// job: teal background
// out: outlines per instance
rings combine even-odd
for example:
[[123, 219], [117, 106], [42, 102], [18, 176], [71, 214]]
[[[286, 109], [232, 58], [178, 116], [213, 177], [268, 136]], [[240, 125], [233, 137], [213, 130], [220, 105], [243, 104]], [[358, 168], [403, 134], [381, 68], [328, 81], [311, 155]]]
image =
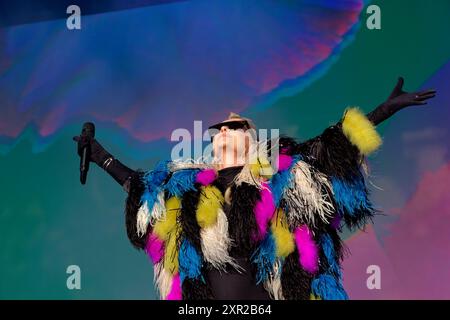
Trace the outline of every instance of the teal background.
[[[298, 92], [286, 97], [280, 97], [265, 108], [249, 105], [241, 111], [244, 115], [253, 118], [259, 127], [283, 128], [283, 132], [304, 139], [320, 134], [322, 130], [339, 119], [347, 105], [356, 105], [368, 112], [389, 95], [399, 75], [405, 76], [405, 90], [411, 91], [432, 86], [438, 89], [438, 97], [427, 106], [404, 111], [378, 127], [385, 141], [384, 147], [370, 159], [375, 184], [383, 186], [384, 190], [371, 187], [373, 199], [386, 215], [377, 217], [369, 233], [345, 234], [352, 239], [348, 244], [358, 255], [347, 259], [344, 275], [350, 298], [450, 298], [450, 280], [448, 236], [443, 235], [441, 241], [435, 242], [427, 238], [418, 241], [425, 244], [415, 254], [399, 262], [392, 256], [401, 254], [409, 244], [416, 246], [407, 236], [389, 243], [389, 236], [401, 229], [403, 219], [395, 213], [405, 207], [416, 194], [417, 188], [425, 173], [442, 172], [449, 161], [448, 107], [450, 43], [448, 36], [450, 29], [450, 0], [406, 1], [372, 1], [382, 9], [382, 30], [368, 30], [365, 26], [365, 9], [361, 13], [359, 26], [349, 44], [336, 57], [328, 69]], [[0, 154], [0, 299], [155, 299], [152, 268], [148, 258], [131, 247], [126, 236], [123, 212], [125, 193], [110, 177], [96, 167], [90, 170], [87, 185], [81, 186], [78, 179], [78, 160], [72, 136], [78, 134], [83, 120], [64, 124], [57, 133], [37, 142], [36, 129], [29, 125], [17, 137], [5, 139]], [[98, 121], [97, 137], [110, 152], [132, 168], [151, 168], [157, 159], [168, 157], [172, 144], [163, 139], [138, 144], [132, 137], [122, 135], [124, 130], [105, 121]], [[379, 264], [387, 263], [386, 279], [391, 283], [378, 292], [367, 290], [364, 283], [367, 258], [371, 249], [362, 237], [372, 237], [372, 244], [383, 257]], [[433, 210], [425, 209], [429, 221], [435, 213], [446, 231], [449, 226], [449, 207], [444, 197], [437, 199]], [[82, 275], [81, 290], [68, 290], [66, 286], [66, 267], [73, 264], [80, 266]], [[401, 277], [403, 265], [416, 266], [415, 275], [428, 278], [419, 287], [409, 287], [410, 279]], [[407, 132], [420, 131], [427, 128], [435, 128], [426, 140], [402, 140]], [[449, 190], [446, 180], [434, 185], [439, 190]], [[419, 215], [412, 217], [428, 230]], [[417, 160], [418, 155], [425, 153], [427, 161]], [[220, 116], [224, 117], [231, 108], [221, 110]], [[420, 256], [428, 251], [434, 254]], [[420, 263], [427, 259], [426, 267]]]

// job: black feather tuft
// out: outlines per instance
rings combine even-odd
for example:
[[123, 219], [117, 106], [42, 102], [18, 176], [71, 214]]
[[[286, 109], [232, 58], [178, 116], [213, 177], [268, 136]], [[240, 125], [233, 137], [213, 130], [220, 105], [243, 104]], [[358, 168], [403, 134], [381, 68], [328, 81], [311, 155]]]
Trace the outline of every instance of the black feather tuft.
[[235, 245], [230, 250], [232, 256], [248, 256], [256, 249], [256, 245], [252, 239], [252, 235], [256, 235], [257, 229], [257, 225], [254, 214], [254, 209], [256, 202], [260, 200], [260, 193], [257, 187], [243, 182], [240, 186], [233, 185], [231, 191], [231, 203], [228, 216], [229, 224], [229, 235]]
[[210, 286], [207, 282], [205, 282], [201, 279], [194, 279], [186, 278], [182, 284], [182, 296], [183, 300], [209, 300], [214, 299], [213, 295], [211, 291]]
[[310, 300], [312, 275], [301, 268], [299, 261], [299, 256], [296, 250], [288, 256], [285, 260], [283, 264], [282, 272], [281, 277], [281, 282], [283, 295], [286, 300]]
[[338, 230], [331, 228], [329, 228], [328, 233], [330, 236], [333, 242], [337, 260], [339, 263], [343, 261], [343, 259], [349, 256], [350, 252], [348, 248], [340, 236]]
[[127, 236], [132, 244], [136, 249], [144, 249], [146, 245], [146, 241], [147, 237], [151, 230], [150, 223], [147, 228], [147, 232], [141, 237], [138, 236], [137, 231], [136, 222], [137, 224], [137, 213], [141, 205], [142, 205], [141, 198], [145, 188], [143, 177], [144, 173], [141, 171], [134, 171], [130, 178], [129, 191], [128, 195], [126, 199], [126, 204], [125, 215]]
[[198, 204], [200, 196], [201, 191], [200, 187], [196, 184], [196, 190], [187, 191], [183, 194], [181, 205], [182, 205], [181, 212], [179, 218], [182, 231], [182, 235], [191, 243], [198, 253], [202, 252], [201, 248], [201, 244], [200, 227], [198, 224], [196, 217], [196, 211]]
[[356, 146], [352, 145], [350, 141], [345, 136], [341, 127], [341, 123], [328, 128], [319, 136], [309, 140], [299, 145], [297, 151], [306, 157], [309, 162], [322, 172], [329, 176], [340, 178], [346, 181], [351, 181], [360, 174], [360, 169], [363, 159]]
[[279, 145], [279, 151], [281, 154], [292, 155], [290, 156], [300, 153], [299, 144], [294, 138], [285, 135], [281, 135], [278, 141]]

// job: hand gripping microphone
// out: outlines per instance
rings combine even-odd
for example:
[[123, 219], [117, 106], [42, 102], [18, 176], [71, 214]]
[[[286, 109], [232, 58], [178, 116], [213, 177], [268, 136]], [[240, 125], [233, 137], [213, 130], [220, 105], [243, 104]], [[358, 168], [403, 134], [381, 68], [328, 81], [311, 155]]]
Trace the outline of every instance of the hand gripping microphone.
[[[86, 183], [87, 175], [89, 169], [90, 149], [90, 145], [86, 144], [83, 148], [81, 152], [80, 163], [80, 181], [83, 185]], [[86, 122], [83, 126], [81, 134], [81, 137], [94, 138], [95, 136], [95, 126], [94, 124], [90, 122]]]

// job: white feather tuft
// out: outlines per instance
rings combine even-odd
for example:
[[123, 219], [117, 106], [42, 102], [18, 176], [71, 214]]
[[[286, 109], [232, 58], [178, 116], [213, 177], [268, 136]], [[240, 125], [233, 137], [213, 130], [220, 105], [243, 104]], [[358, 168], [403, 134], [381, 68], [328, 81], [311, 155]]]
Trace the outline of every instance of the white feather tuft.
[[228, 250], [232, 243], [228, 233], [228, 220], [223, 210], [219, 208], [216, 224], [206, 228], [201, 229], [200, 233], [201, 235], [201, 242], [202, 250], [205, 260], [212, 264], [216, 269], [225, 270], [226, 266], [229, 265], [233, 266], [236, 270], [241, 271], [242, 269], [229, 254]]
[[172, 172], [185, 169], [203, 169], [214, 168], [214, 166], [203, 161], [203, 159], [196, 160], [194, 159], [179, 159], [172, 161], [169, 165], [169, 170]]
[[137, 214], [136, 227], [138, 236], [141, 237], [146, 233], [148, 223], [150, 222], [153, 227], [155, 222], [164, 218], [166, 213], [164, 196], [164, 192], [162, 191], [157, 195], [157, 200], [154, 205], [150, 212], [148, 205], [148, 201], [144, 202], [139, 209]]
[[282, 294], [281, 275], [281, 262], [278, 258], [273, 266], [273, 269], [269, 277], [264, 283], [263, 285], [270, 295], [271, 298], [275, 300], [284, 300], [283, 293]]
[[264, 141], [257, 143], [252, 143], [249, 148], [246, 158], [245, 164], [239, 174], [235, 177], [234, 182], [235, 186], [239, 186], [243, 183], [246, 183], [250, 185], [254, 186], [261, 190], [263, 180], [259, 177], [255, 177], [252, 172], [252, 164], [254, 165], [258, 163], [258, 159], [265, 156], [267, 154], [259, 150], [266, 150], [261, 147], [268, 148], [264, 143], [268, 142]]
[[331, 199], [332, 185], [324, 174], [314, 169], [305, 162], [300, 160], [294, 166], [292, 170], [294, 175], [292, 183], [286, 189], [284, 196], [288, 208], [287, 217], [291, 226], [296, 222], [301, 221], [315, 227], [317, 217], [327, 224], [334, 211], [334, 207]]
[[145, 201], [138, 210], [136, 224], [137, 234], [140, 238], [141, 237], [146, 233], [147, 227], [149, 221], [149, 217], [150, 213], [149, 213], [147, 201]]
[[151, 216], [151, 225], [153, 226], [155, 222], [164, 219], [166, 214], [165, 202], [164, 195], [164, 191], [162, 191], [158, 193], [157, 200], [154, 204], [154, 205], [151, 211], [150, 218]]
[[262, 183], [259, 178], [254, 177], [251, 171], [251, 165], [249, 164], [245, 164], [240, 173], [235, 177], [234, 182], [236, 186], [240, 186], [242, 183], [246, 183], [250, 185], [252, 185], [260, 189], [262, 188]]
[[163, 263], [162, 261], [154, 265], [154, 279], [155, 285], [159, 293], [161, 299], [165, 299], [170, 292], [172, 283], [172, 279], [173, 277], [171, 273], [164, 268]]

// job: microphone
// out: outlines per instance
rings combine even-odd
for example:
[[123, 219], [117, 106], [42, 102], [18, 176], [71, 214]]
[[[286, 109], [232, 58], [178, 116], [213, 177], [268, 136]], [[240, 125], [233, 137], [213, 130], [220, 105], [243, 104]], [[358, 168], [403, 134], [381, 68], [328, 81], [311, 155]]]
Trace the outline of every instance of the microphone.
[[[90, 151], [90, 147], [88, 143], [82, 150], [81, 154], [80, 163], [80, 181], [83, 186], [86, 183], [87, 175], [89, 168]], [[81, 134], [81, 137], [95, 138], [95, 126], [94, 124], [90, 122], [86, 122], [83, 126]]]

